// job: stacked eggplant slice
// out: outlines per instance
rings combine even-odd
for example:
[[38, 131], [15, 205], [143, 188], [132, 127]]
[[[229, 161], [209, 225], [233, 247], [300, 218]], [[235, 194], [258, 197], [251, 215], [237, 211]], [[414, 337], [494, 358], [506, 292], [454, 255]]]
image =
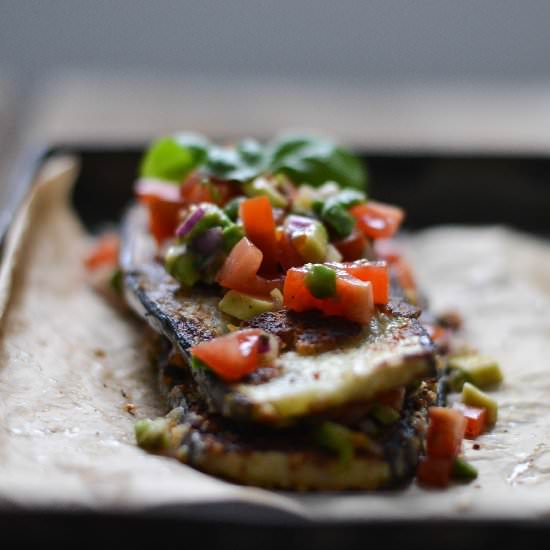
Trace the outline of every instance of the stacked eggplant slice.
[[379, 489], [402, 484], [413, 478], [419, 456], [423, 453], [428, 408], [437, 402], [435, 354], [433, 343], [418, 319], [421, 311], [405, 302], [394, 287], [389, 303], [378, 307], [369, 323], [361, 325], [342, 318], [324, 316], [318, 312], [297, 312], [286, 309], [263, 313], [243, 322], [242, 326], [260, 328], [279, 338], [282, 350], [276, 362], [235, 381], [226, 381], [209, 369], [196, 366], [191, 359], [191, 348], [228, 332], [228, 318], [218, 307], [223, 291], [218, 286], [197, 284], [186, 290], [165, 270], [147, 226], [147, 214], [142, 206], [133, 206], [124, 219], [120, 262], [126, 299], [132, 309], [152, 327], [155, 338], [155, 359], [168, 413], [166, 417], [150, 421], [140, 421], [136, 429], [138, 443], [149, 450], [173, 457], [202, 471], [239, 483], [289, 490], [314, 490]]

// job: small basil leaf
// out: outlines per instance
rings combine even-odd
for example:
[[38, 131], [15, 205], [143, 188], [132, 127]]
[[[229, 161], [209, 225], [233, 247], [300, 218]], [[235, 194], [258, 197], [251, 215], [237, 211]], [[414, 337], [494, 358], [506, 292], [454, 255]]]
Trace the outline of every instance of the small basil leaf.
[[264, 167], [263, 160], [263, 155], [259, 154], [259, 151], [254, 151], [249, 147], [250, 143], [245, 149], [238, 149], [215, 147], [210, 148], [205, 167], [206, 174], [225, 180], [243, 182], [248, 181], [256, 177], [262, 172]]
[[145, 154], [140, 167], [140, 176], [146, 178], [154, 178], [179, 183], [193, 170], [205, 161], [208, 144], [205, 140], [197, 136], [182, 134], [182, 135], [162, 138], [153, 142]]
[[289, 176], [296, 184], [307, 183], [315, 186], [319, 186], [328, 181], [334, 181], [343, 187], [350, 187], [364, 190], [366, 186], [367, 175], [359, 159], [353, 155], [329, 141], [321, 139], [297, 136], [284, 139], [277, 142], [272, 146], [269, 165], [269, 169], [274, 172], [282, 172]]
[[211, 145], [207, 139], [197, 134], [187, 133], [181, 133], [174, 136], [175, 141], [183, 148], [185, 148], [189, 150], [193, 156], [193, 163], [198, 166], [205, 162], [208, 155], [208, 151]]
[[246, 163], [250, 165], [258, 165], [263, 163], [265, 158], [265, 151], [261, 144], [255, 140], [251, 139], [247, 139], [240, 142], [237, 146], [237, 151], [242, 160]]

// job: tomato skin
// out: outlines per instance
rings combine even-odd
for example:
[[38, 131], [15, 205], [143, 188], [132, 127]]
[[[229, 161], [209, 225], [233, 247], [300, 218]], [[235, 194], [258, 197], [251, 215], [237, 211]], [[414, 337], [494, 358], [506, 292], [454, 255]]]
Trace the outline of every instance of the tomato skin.
[[191, 350], [192, 355], [198, 358], [207, 365], [222, 378], [228, 381], [236, 381], [257, 369], [259, 365], [259, 338], [264, 332], [260, 329], [251, 328], [237, 331], [194, 346]]
[[362, 231], [365, 236], [372, 239], [388, 238], [394, 235], [397, 231], [404, 218], [404, 212], [401, 208], [391, 205], [373, 201], [368, 202], [351, 207], [350, 212], [356, 220], [358, 228]]
[[342, 255], [344, 261], [354, 261], [363, 258], [365, 249], [367, 242], [365, 237], [361, 232], [355, 229], [347, 238], [334, 242], [333, 244]]
[[167, 183], [155, 180], [139, 180], [135, 189], [136, 194], [140, 202], [147, 207], [149, 219], [149, 229], [159, 245], [165, 240], [173, 236], [176, 228], [179, 222], [179, 213], [184, 204], [180, 196], [180, 191], [178, 186], [171, 183]]
[[209, 181], [208, 184], [203, 183], [202, 178], [196, 171], [187, 177], [180, 187], [180, 195], [182, 200], [187, 204], [196, 204], [202, 202], [211, 202], [223, 206], [232, 198], [238, 194], [238, 187], [230, 182], [216, 181]]
[[306, 270], [301, 268], [292, 268], [287, 271], [283, 291], [284, 305], [290, 309], [300, 312], [316, 309], [327, 315], [341, 316], [353, 321], [364, 324], [368, 323], [374, 313], [374, 306], [372, 294], [372, 283], [361, 281], [343, 272], [337, 273], [336, 286], [336, 296], [325, 299], [319, 299], [313, 296], [305, 284]]
[[240, 216], [243, 222], [246, 236], [262, 251], [263, 255], [262, 269], [267, 273], [273, 275], [276, 271], [278, 256], [278, 246], [276, 234], [276, 228], [271, 204], [269, 200], [266, 196], [259, 196], [244, 200], [240, 206]]
[[118, 261], [118, 256], [120, 244], [120, 240], [118, 236], [114, 234], [108, 234], [101, 237], [92, 250], [84, 259], [84, 265], [88, 270], [92, 271], [101, 267], [113, 267], [117, 265]]
[[304, 260], [295, 248], [287, 232], [280, 228], [277, 231], [277, 238], [279, 253], [279, 262], [285, 271], [293, 267], [298, 267], [304, 265]]
[[185, 179], [180, 188], [180, 195], [182, 200], [187, 204], [195, 204], [201, 202], [213, 202], [208, 186], [204, 185], [201, 180], [201, 178], [195, 171]]
[[259, 269], [262, 263], [263, 254], [260, 249], [256, 246], [248, 239], [245, 237], [237, 243], [228, 256], [217, 275], [216, 281], [225, 288], [260, 296], [267, 296], [274, 288], [282, 288], [282, 281], [280, 278], [272, 279], [266, 279], [257, 275]]
[[444, 488], [448, 486], [450, 482], [452, 471], [454, 458], [435, 458], [427, 456], [421, 459], [418, 464], [416, 473], [418, 482], [424, 485], [434, 487]]
[[431, 458], [446, 458], [448, 459], [456, 457], [460, 452], [465, 428], [465, 420], [463, 414], [457, 410], [444, 407], [434, 407], [429, 408], [429, 425], [427, 435], [427, 455]]
[[373, 286], [373, 292], [374, 302], [380, 305], [384, 305], [388, 303], [390, 285], [388, 268], [386, 262], [382, 261], [372, 262], [364, 260], [351, 263], [338, 264], [349, 274], [363, 281], [370, 281]]
[[488, 414], [486, 410], [488, 409], [468, 406], [461, 403], [454, 403], [453, 408], [459, 411], [464, 415], [465, 421], [465, 428], [464, 437], [468, 439], [475, 439], [486, 430]]

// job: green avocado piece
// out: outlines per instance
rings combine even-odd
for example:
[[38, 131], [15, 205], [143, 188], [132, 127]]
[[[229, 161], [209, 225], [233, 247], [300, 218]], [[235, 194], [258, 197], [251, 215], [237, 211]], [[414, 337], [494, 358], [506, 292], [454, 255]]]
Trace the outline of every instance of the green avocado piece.
[[189, 233], [185, 236], [183, 240], [189, 243], [196, 237], [212, 227], [218, 227], [225, 228], [231, 226], [232, 222], [231, 221], [221, 208], [211, 203], [199, 203], [198, 208], [204, 209], [204, 214], [200, 219], [193, 227]]
[[137, 443], [143, 449], [151, 451], [160, 451], [169, 447], [170, 443], [169, 423], [167, 419], [163, 418], [158, 418], [154, 420], [145, 419], [138, 421], [135, 425], [134, 430]]
[[219, 303], [219, 309], [225, 313], [242, 320], [248, 320], [260, 314], [274, 309], [274, 302], [270, 300], [266, 300], [247, 294], [233, 290], [229, 290]]
[[327, 253], [328, 241], [328, 234], [322, 222], [311, 219], [311, 223], [299, 230], [291, 232], [291, 240], [293, 245], [300, 255], [306, 262], [319, 263], [324, 261]]
[[462, 402], [466, 405], [475, 407], [486, 408], [488, 416], [488, 424], [493, 426], [496, 422], [498, 414], [498, 405], [496, 401], [483, 391], [468, 382], [466, 382], [463, 387], [462, 392]]
[[467, 481], [475, 479], [478, 477], [478, 473], [477, 469], [461, 457], [456, 457], [453, 463], [452, 474], [453, 478]]
[[399, 412], [393, 408], [383, 404], [379, 403], [375, 403], [370, 411], [370, 415], [384, 425], [388, 425], [393, 424], [399, 420], [400, 416]]
[[233, 224], [223, 229], [223, 240], [224, 252], [229, 253], [233, 248], [244, 236], [244, 230], [242, 226], [237, 224]]
[[276, 188], [270, 181], [263, 177], [259, 177], [249, 182], [243, 183], [243, 190], [248, 197], [267, 196], [273, 206], [277, 208], [286, 208], [288, 205], [288, 199], [279, 191]]
[[350, 463], [354, 456], [354, 447], [352, 439], [352, 432], [344, 426], [334, 422], [326, 421], [315, 427], [314, 432], [314, 440], [322, 447], [337, 454], [342, 464], [346, 465]]
[[449, 365], [450, 369], [456, 369], [462, 372], [466, 381], [470, 382], [481, 389], [485, 389], [498, 384], [503, 380], [502, 372], [496, 360], [489, 356], [480, 354], [469, 354], [467, 355], [457, 356], [449, 358]]
[[321, 264], [307, 265], [307, 273], [305, 277], [305, 283], [308, 289], [315, 298], [322, 299], [329, 298], [336, 295], [336, 272], [330, 267]]
[[168, 248], [165, 258], [165, 268], [167, 272], [186, 287], [191, 287], [199, 280], [200, 276], [195, 264], [195, 258], [187, 249], [186, 245], [174, 245]]
[[239, 196], [232, 199], [224, 206], [223, 211], [228, 217], [231, 221], [236, 222], [239, 216], [240, 205], [245, 198], [241, 196]]

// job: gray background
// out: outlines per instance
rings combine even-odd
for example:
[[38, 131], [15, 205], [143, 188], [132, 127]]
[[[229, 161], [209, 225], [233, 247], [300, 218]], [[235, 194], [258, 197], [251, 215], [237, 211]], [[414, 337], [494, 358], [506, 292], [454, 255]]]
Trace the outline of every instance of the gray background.
[[112, 0], [0, 0], [0, 72], [18, 83], [20, 90], [30, 89], [37, 79], [67, 70], [109, 70], [123, 75], [137, 71], [165, 75], [272, 76], [347, 79], [365, 81], [440, 79], [468, 80], [483, 79], [523, 80], [547, 78], [550, 74], [550, 1], [390, 0]]

